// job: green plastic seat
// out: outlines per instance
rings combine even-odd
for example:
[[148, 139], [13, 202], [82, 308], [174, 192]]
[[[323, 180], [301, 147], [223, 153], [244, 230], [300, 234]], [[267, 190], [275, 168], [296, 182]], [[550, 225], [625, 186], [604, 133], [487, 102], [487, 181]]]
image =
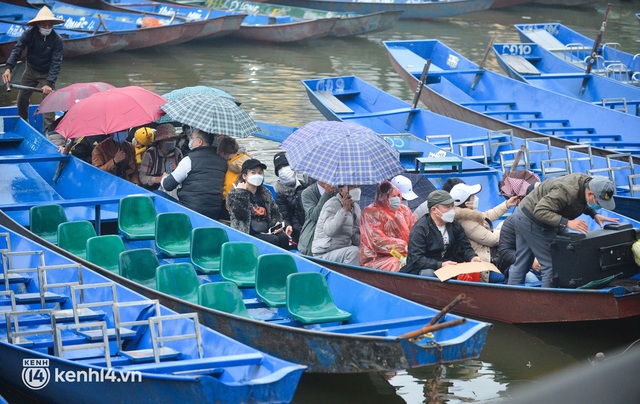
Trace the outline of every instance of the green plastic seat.
[[290, 254], [267, 254], [259, 256], [256, 271], [256, 292], [260, 299], [266, 303], [269, 307], [282, 307], [286, 306], [286, 283], [288, 275], [298, 272], [296, 262]]
[[191, 237], [191, 251], [190, 253], [191, 261], [198, 271], [207, 274], [217, 273], [220, 271], [221, 251], [222, 244], [229, 241], [227, 233], [225, 229], [218, 227], [200, 227], [193, 229]]
[[88, 221], [73, 221], [59, 224], [57, 235], [59, 247], [81, 258], [86, 259], [86, 248], [88, 239], [97, 235], [94, 227], [92, 223]]
[[119, 256], [121, 252], [125, 251], [125, 246], [120, 236], [116, 235], [104, 235], [89, 238], [86, 243], [86, 257], [87, 261], [91, 262], [114, 273], [119, 274]]
[[160, 265], [156, 269], [156, 289], [161, 292], [168, 294], [193, 303], [198, 303], [198, 295], [200, 283], [194, 268], [190, 263], [175, 263], [171, 264]]
[[198, 303], [203, 306], [228, 313], [248, 318], [252, 318], [248, 312], [240, 292], [237, 285], [232, 282], [223, 281], [219, 282], [212, 282], [203, 284], [199, 286], [198, 295]]
[[156, 210], [153, 201], [150, 197], [142, 195], [135, 195], [122, 198], [119, 203], [118, 222], [118, 229], [127, 239], [153, 239], [155, 236], [155, 230]]
[[160, 265], [156, 253], [153, 249], [146, 248], [127, 250], [119, 254], [119, 267], [121, 275], [133, 281], [152, 289], [156, 289], [156, 268]]
[[184, 257], [189, 256], [191, 247], [191, 241], [192, 225], [189, 216], [185, 213], [174, 212], [172, 213], [162, 213], [157, 215], [155, 228], [156, 232], [155, 236], [156, 246], [159, 251], [164, 254], [171, 257]]
[[55, 204], [50, 205], [45, 205], [35, 206], [30, 209], [29, 217], [30, 231], [39, 236], [54, 244], [57, 244], [57, 237], [58, 225], [68, 221], [66, 214], [62, 206]]
[[348, 321], [352, 318], [349, 312], [339, 309], [335, 304], [332, 298], [326, 281], [324, 277], [321, 273], [314, 272], [310, 273], [296, 273], [292, 274], [287, 277], [286, 305], [287, 309], [293, 318], [305, 324]]
[[253, 243], [247, 242], [227, 242], [222, 245], [221, 250], [221, 262], [220, 275], [226, 280], [233, 282], [239, 287], [253, 287], [255, 284], [255, 275], [259, 253], [257, 248]]

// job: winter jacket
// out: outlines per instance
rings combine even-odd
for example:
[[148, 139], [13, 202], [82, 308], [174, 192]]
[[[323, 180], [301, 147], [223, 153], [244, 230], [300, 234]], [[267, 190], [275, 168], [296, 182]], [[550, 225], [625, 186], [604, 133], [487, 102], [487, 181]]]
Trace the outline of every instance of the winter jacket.
[[473, 249], [483, 262], [491, 262], [491, 248], [498, 246], [500, 235], [498, 230], [491, 231], [485, 218], [493, 222], [500, 218], [508, 209], [506, 201], [491, 209], [485, 212], [481, 212], [472, 209], [456, 207], [456, 211], [455, 220], [461, 224], [470, 243]]
[[241, 171], [241, 167], [244, 161], [248, 160], [250, 157], [243, 153], [239, 153], [228, 161], [228, 168], [225, 177], [224, 182], [223, 195], [223, 199], [227, 200], [226, 199], [228, 192], [233, 188], [233, 184], [236, 182]]
[[298, 180], [294, 186], [284, 186], [279, 179], [276, 183], [274, 187], [276, 195], [276, 202], [286, 226], [292, 226], [293, 230], [292, 238], [297, 244], [299, 236], [305, 221], [305, 211], [302, 204], [301, 193], [310, 185], [310, 180], [305, 176], [300, 176], [300, 180]]
[[[92, 165], [93, 165], [105, 171], [125, 179], [135, 184], [139, 183], [138, 167], [135, 161], [135, 150], [133, 145], [127, 141], [120, 143], [115, 142], [111, 136], [97, 145], [92, 152]], [[116, 165], [113, 159], [120, 148], [124, 151], [126, 156], [124, 160]]]
[[33, 26], [25, 29], [11, 52], [6, 64], [12, 72], [21, 57], [26, 46], [27, 52], [26, 58], [28, 66], [36, 71], [44, 73], [48, 72], [47, 81], [47, 85], [54, 88], [56, 82], [61, 69], [63, 54], [63, 39], [53, 30], [45, 38], [41, 35], [37, 26]]
[[585, 198], [585, 192], [591, 177], [585, 174], [575, 173], [560, 177], [549, 179], [543, 182], [526, 196], [519, 204], [520, 209], [524, 209], [533, 214], [536, 219], [545, 224], [551, 227], [558, 228], [566, 228], [568, 220], [572, 220], [584, 213], [594, 218], [596, 213], [593, 209], [589, 208]]
[[301, 201], [305, 214], [305, 219], [298, 242], [298, 250], [303, 254], [308, 255], [312, 255], [312, 246], [318, 219], [321, 211], [325, 203], [335, 195], [326, 193], [321, 195], [317, 183], [315, 183], [308, 187], [301, 193]]
[[[231, 223], [230, 224], [231, 227], [245, 233], [250, 234], [250, 230], [251, 220], [253, 212], [251, 200], [251, 193], [249, 190], [240, 188], [232, 188], [227, 195], [227, 206], [229, 211]], [[277, 223], [283, 220], [281, 215], [270, 191], [265, 186], [259, 186], [256, 192], [260, 192], [260, 195], [265, 206], [266, 214], [266, 219], [269, 223], [269, 227], [273, 226]]]
[[159, 180], [165, 172], [170, 173], [173, 169], [167, 169], [167, 164], [173, 164], [176, 169], [183, 156], [180, 148], [175, 148], [173, 152], [170, 155], [166, 156], [161, 153], [156, 144], [148, 147], [143, 154], [139, 170], [139, 176], [141, 185], [150, 190], [154, 190], [158, 189], [160, 184]]
[[312, 248], [313, 255], [317, 255], [322, 254], [342, 248], [350, 246], [360, 246], [359, 222], [361, 210], [356, 202], [351, 211], [345, 212], [342, 208], [342, 196], [338, 193], [326, 202], [322, 208], [315, 230]]
[[513, 214], [502, 222], [499, 239], [498, 250], [498, 261], [497, 266], [503, 274], [506, 274], [510, 266], [515, 262], [516, 256], [516, 240], [515, 217]]
[[462, 225], [456, 221], [446, 224], [445, 226], [449, 236], [449, 243], [448, 248], [444, 251], [444, 244], [441, 232], [435, 223], [429, 215], [424, 215], [414, 226], [410, 235], [408, 249], [407, 264], [399, 270], [401, 272], [418, 274], [421, 270], [426, 269], [436, 270], [442, 267], [442, 261], [468, 262], [472, 259], [477, 256], [470, 244], [464, 232]]
[[181, 204], [212, 219], [218, 219], [223, 204], [222, 193], [227, 165], [226, 161], [216, 153], [211, 146], [202, 146], [190, 151], [188, 156], [184, 157], [179, 163], [177, 168], [167, 177], [163, 178], [162, 185], [165, 190], [171, 192], [181, 183], [182, 187], [178, 191], [178, 196]]

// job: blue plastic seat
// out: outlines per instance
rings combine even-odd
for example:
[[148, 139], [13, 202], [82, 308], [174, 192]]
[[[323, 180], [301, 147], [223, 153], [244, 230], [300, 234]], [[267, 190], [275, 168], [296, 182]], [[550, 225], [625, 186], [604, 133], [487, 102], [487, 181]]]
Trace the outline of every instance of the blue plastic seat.
[[190, 263], [175, 263], [171, 264], [160, 265], [156, 269], [156, 289], [161, 292], [168, 294], [193, 303], [198, 303], [198, 294], [200, 283], [194, 268]]
[[59, 224], [57, 235], [59, 248], [60, 247], [77, 256], [84, 259], [86, 258], [86, 253], [87, 241], [88, 239], [97, 235], [94, 227], [92, 223], [88, 221], [74, 221]]
[[239, 287], [253, 287], [255, 284], [255, 275], [259, 253], [257, 248], [253, 243], [247, 242], [227, 242], [222, 245], [221, 250], [221, 264], [220, 275], [226, 280], [233, 282]]
[[286, 306], [286, 287], [288, 275], [298, 272], [296, 263], [291, 254], [267, 254], [259, 256], [258, 260], [256, 274], [256, 292], [260, 299], [266, 303], [269, 307], [282, 307]]
[[120, 253], [119, 260], [119, 267], [121, 275], [133, 281], [152, 289], [156, 289], [156, 268], [160, 265], [156, 253], [153, 249], [145, 248], [129, 250]]
[[58, 225], [68, 221], [66, 214], [62, 206], [55, 204], [50, 205], [45, 205], [35, 206], [30, 209], [29, 218], [30, 231], [37, 235], [54, 244], [57, 244], [57, 237]]
[[290, 274], [287, 278], [286, 305], [287, 309], [291, 316], [302, 323], [306, 324], [347, 321], [351, 319], [351, 315], [349, 312], [339, 309], [335, 304], [330, 293], [327, 283], [322, 273], [312, 272], [310, 273], [298, 273]]
[[156, 246], [159, 251], [164, 254], [171, 257], [184, 257], [189, 256], [191, 248], [191, 241], [192, 225], [189, 216], [185, 213], [175, 212], [158, 214], [156, 218], [155, 235]]
[[119, 274], [119, 256], [121, 252], [125, 251], [125, 247], [123, 241], [119, 235], [104, 235], [89, 238], [86, 243], [86, 257], [87, 261], [91, 262], [114, 273]]
[[153, 201], [150, 197], [143, 195], [133, 195], [122, 198], [119, 203], [118, 222], [118, 229], [127, 239], [153, 239], [155, 236], [155, 230], [156, 210]]
[[229, 241], [227, 233], [225, 229], [220, 227], [201, 227], [193, 229], [191, 239], [191, 254], [190, 252], [191, 261], [198, 271], [207, 274], [217, 273], [220, 271], [221, 251], [222, 244]]
[[235, 283], [222, 281], [223, 282], [212, 282], [203, 284], [199, 286], [198, 297], [198, 303], [203, 306], [228, 313], [248, 318], [252, 318], [248, 312], [238, 287]]

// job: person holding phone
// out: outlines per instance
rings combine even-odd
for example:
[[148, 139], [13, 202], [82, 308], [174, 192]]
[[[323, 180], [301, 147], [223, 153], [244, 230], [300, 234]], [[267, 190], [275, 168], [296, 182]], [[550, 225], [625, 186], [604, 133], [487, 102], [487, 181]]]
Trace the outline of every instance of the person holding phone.
[[283, 219], [270, 191], [264, 185], [264, 170], [268, 167], [256, 159], [249, 159], [243, 163], [242, 168], [234, 187], [227, 193], [227, 205], [230, 215], [231, 227], [285, 249], [289, 249], [289, 239], [283, 228]]

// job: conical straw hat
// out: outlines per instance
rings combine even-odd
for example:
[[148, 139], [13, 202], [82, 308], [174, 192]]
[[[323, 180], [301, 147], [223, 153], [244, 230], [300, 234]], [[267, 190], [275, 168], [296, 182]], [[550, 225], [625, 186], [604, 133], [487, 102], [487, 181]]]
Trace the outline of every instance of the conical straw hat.
[[46, 6], [45, 6], [40, 9], [35, 18], [29, 21], [27, 25], [33, 25], [39, 22], [51, 22], [55, 25], [64, 23], [64, 20], [59, 19], [55, 17], [51, 10]]

